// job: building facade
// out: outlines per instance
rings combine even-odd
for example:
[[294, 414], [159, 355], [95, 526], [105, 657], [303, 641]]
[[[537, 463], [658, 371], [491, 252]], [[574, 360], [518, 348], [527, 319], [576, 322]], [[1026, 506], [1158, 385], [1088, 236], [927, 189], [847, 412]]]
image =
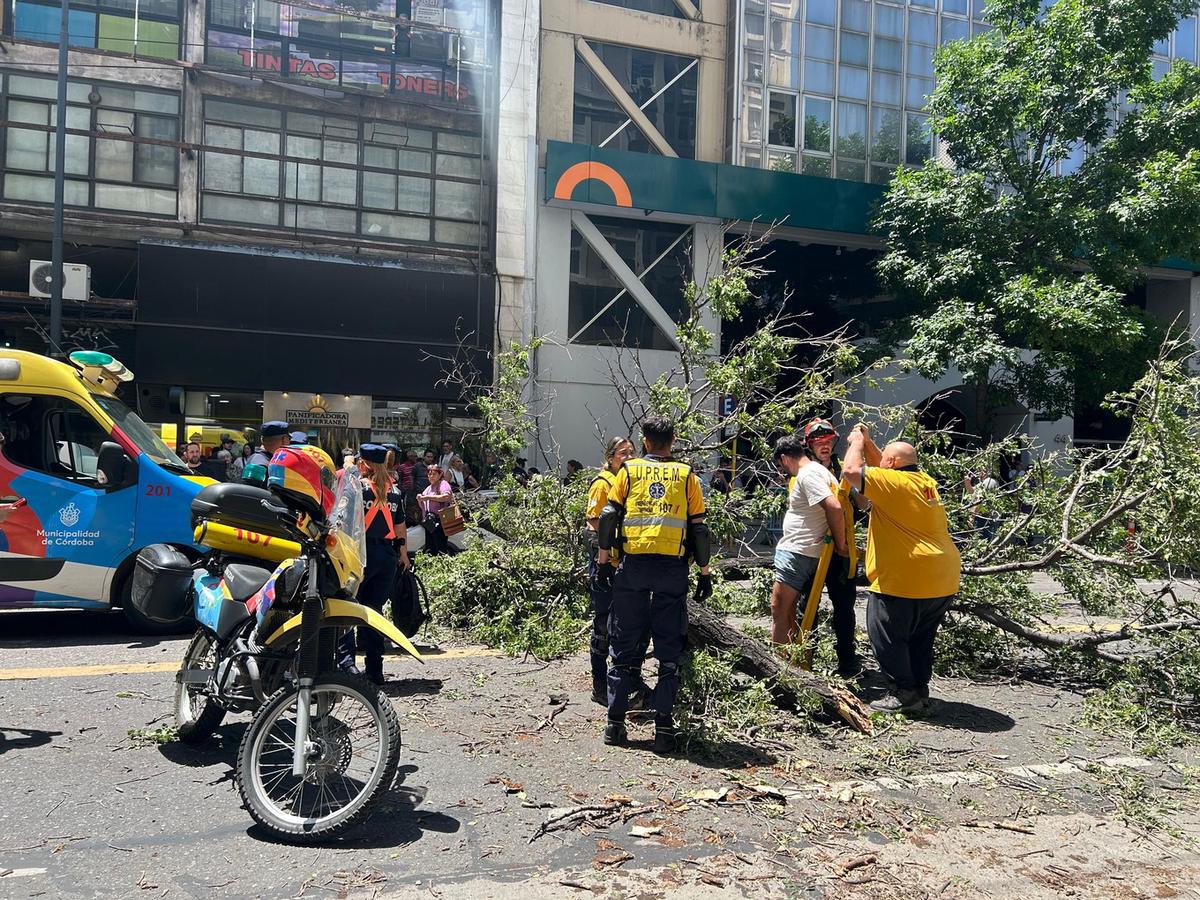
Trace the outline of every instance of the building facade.
[[585, 159], [561, 182], [555, 147], [592, 148], [666, 166], [671, 173], [685, 174], [688, 165], [724, 159], [726, 126], [725, 27], [728, 16], [725, 0], [629, 0], [620, 3], [589, 0], [542, 0], [536, 24], [537, 89], [524, 97], [527, 120], [536, 121], [536, 142], [525, 146], [526, 179], [523, 186], [529, 226], [519, 273], [525, 293], [513, 286], [511, 316], [501, 312], [501, 336], [506, 339], [537, 335], [545, 339], [534, 360], [533, 409], [539, 421], [531, 452], [537, 465], [555, 468], [570, 457], [595, 465], [606, 437], [626, 430], [629, 413], [614, 385], [613, 370], [619, 365], [636, 366], [650, 381], [675, 363], [675, 326], [683, 311], [682, 287], [691, 279], [701, 284], [719, 265], [724, 229], [714, 216], [587, 200], [588, 185], [596, 183]]
[[[381, 0], [347, 6], [326, 0], [197, 0], [126, 0], [75, 3], [70, 4], [65, 206], [66, 260], [91, 280], [87, 288], [67, 286], [63, 350], [95, 346], [115, 352], [134, 370], [143, 413], [152, 422], [175, 422], [207, 438], [259, 423], [272, 394], [286, 394], [310, 423], [339, 422], [340, 432], [311, 426], [332, 444], [370, 436], [428, 443], [465, 415], [447, 372], [456, 367], [490, 379], [496, 304], [495, 162], [500, 6], [486, 0]], [[60, 5], [36, 0], [5, 0], [0, 82], [0, 327], [7, 345], [47, 351], [46, 305], [29, 281], [40, 260], [49, 260]]]

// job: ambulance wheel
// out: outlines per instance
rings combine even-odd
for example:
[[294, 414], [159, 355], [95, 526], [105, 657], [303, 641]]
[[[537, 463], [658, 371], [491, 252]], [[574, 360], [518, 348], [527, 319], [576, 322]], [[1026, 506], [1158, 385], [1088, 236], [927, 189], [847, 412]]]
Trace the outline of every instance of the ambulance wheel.
[[137, 633], [152, 636], [180, 634], [191, 632], [196, 624], [190, 615], [185, 615], [173, 622], [163, 623], [151, 620], [140, 613], [131, 601], [132, 574], [125, 577], [117, 594], [117, 600], [131, 629]]

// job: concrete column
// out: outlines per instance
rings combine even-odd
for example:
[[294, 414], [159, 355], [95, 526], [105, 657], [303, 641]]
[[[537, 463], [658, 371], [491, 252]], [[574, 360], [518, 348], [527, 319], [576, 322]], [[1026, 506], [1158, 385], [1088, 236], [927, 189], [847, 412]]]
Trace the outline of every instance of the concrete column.
[[[192, 158], [181, 151], [179, 161], [178, 204], [178, 218], [181, 223], [196, 224], [199, 220], [199, 154], [193, 154]], [[181, 141], [191, 143], [202, 143], [202, 97], [197, 78], [191, 77], [194, 70], [186, 69], [182, 81], [182, 104]], [[185, 43], [183, 57], [186, 62], [198, 63], [204, 60], [205, 27], [207, 0], [194, 0], [183, 5], [184, 14], [183, 31]]]
[[544, 164], [545, 140], [571, 141], [573, 137], [573, 108], [575, 57], [574, 35], [545, 31], [541, 34], [541, 76], [539, 82], [539, 165]]
[[726, 114], [725, 69], [724, 60], [702, 56], [699, 61], [697, 91], [696, 159], [711, 162], [725, 162], [724, 141], [726, 129]]

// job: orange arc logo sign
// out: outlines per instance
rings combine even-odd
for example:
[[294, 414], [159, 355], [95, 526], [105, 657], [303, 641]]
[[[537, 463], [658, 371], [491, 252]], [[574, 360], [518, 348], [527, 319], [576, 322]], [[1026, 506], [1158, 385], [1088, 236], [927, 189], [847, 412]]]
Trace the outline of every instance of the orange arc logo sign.
[[554, 199], [571, 200], [575, 188], [584, 181], [594, 179], [606, 185], [613, 193], [616, 205], [620, 207], [632, 207], [632, 198], [630, 189], [621, 175], [611, 167], [605, 164], [591, 161], [575, 163], [564, 171], [556, 184], [554, 191]]

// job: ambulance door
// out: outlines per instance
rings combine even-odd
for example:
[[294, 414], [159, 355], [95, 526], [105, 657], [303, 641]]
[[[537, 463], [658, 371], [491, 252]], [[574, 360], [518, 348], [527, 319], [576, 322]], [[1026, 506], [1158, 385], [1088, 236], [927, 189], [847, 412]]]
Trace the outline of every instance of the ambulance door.
[[0, 395], [0, 500], [11, 508], [24, 501], [0, 526], [4, 535], [0, 545], [5, 556], [43, 557], [45, 578], [0, 584], [0, 601], [19, 602], [23, 593], [26, 603], [60, 606], [107, 604], [114, 570], [133, 548], [137, 492], [134, 485], [105, 490], [97, 479], [97, 463], [102, 445], [110, 439], [108, 432], [87, 409], [70, 397], [17, 391]]

